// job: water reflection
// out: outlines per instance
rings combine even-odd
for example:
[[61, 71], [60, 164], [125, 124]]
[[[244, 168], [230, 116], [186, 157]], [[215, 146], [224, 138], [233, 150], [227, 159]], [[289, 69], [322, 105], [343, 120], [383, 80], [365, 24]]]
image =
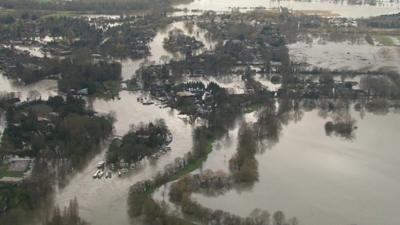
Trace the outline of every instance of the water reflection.
[[[391, 225], [397, 224], [398, 216], [394, 209], [400, 206], [397, 200], [393, 196], [400, 194], [400, 169], [397, 162], [400, 158], [394, 146], [396, 142], [395, 137], [400, 126], [399, 115], [391, 110], [384, 116], [371, 113], [362, 115], [360, 110], [356, 111], [353, 104], [341, 101], [323, 102], [314, 102], [314, 107], [310, 107], [310, 103], [305, 104], [301, 102], [289, 101], [285, 103], [281, 102], [277, 109], [264, 109], [258, 113], [257, 124], [261, 121], [269, 122], [276, 120], [266, 131], [276, 131], [277, 135], [267, 136], [266, 142], [272, 141], [275, 145], [263, 147], [271, 149], [267, 153], [257, 155], [259, 166], [259, 182], [255, 184], [251, 191], [242, 191], [232, 190], [219, 197], [209, 197], [195, 193], [193, 197], [202, 205], [216, 209], [223, 209], [238, 215], [247, 216], [253, 208], [265, 209], [271, 212], [282, 210], [287, 214], [296, 216], [304, 224], [374, 224], [383, 223]], [[357, 121], [356, 135], [350, 142], [339, 136], [327, 136], [324, 130], [325, 123], [342, 117]], [[237, 151], [235, 145], [221, 145], [218, 151], [212, 152], [202, 169], [210, 169], [215, 170], [224, 169], [221, 162], [212, 159], [220, 154], [219, 159], [228, 158]], [[237, 127], [229, 135], [237, 136]], [[282, 126], [281, 131], [275, 124]], [[309, 106], [303, 111], [303, 105]], [[273, 119], [265, 120], [273, 115]], [[384, 129], [385, 135], [381, 134]]]

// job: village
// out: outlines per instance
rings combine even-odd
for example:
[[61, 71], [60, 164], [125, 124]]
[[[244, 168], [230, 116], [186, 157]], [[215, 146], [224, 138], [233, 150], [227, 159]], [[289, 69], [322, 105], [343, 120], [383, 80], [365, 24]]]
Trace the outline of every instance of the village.
[[[363, 124], [371, 118], [381, 121], [383, 116], [399, 110], [400, 79], [395, 70], [374, 70], [372, 65], [364, 70], [353, 70], [349, 67], [334, 69], [296, 60], [290, 45], [300, 42], [308, 47], [335, 39], [351, 44], [361, 42], [371, 49], [387, 48], [383, 51], [388, 56], [389, 48], [397, 48], [396, 17], [350, 18], [318, 16], [281, 7], [267, 10], [262, 7], [254, 7], [249, 11], [239, 11], [240, 7], [227, 11], [201, 11], [181, 9], [133, 14], [126, 11], [114, 11], [112, 15], [65, 11], [59, 14], [44, 10], [13, 13], [15, 9], [10, 9], [11, 17], [0, 16], [0, 61], [1, 83], [8, 91], [0, 95], [0, 224], [3, 216], [11, 222], [18, 215], [33, 214], [38, 202], [62, 208], [72, 195], [82, 202], [84, 217], [94, 224], [112, 223], [94, 210], [110, 211], [106, 207], [113, 207], [122, 224], [137, 220], [144, 224], [249, 224], [267, 224], [272, 221], [276, 224], [297, 225], [297, 219], [285, 218], [280, 208], [270, 214], [265, 210], [259, 210], [249, 216], [238, 215], [213, 207], [229, 193], [244, 202], [249, 199], [240, 199], [242, 194], [258, 198], [272, 190], [265, 182], [265, 176], [273, 176], [276, 184], [287, 178], [269, 173], [286, 171], [278, 167], [283, 165], [296, 175], [292, 158], [304, 163], [307, 172], [318, 171], [314, 166], [330, 157], [318, 157], [325, 148], [331, 155], [347, 151], [336, 158], [354, 154], [353, 159], [345, 158], [343, 162], [351, 161], [366, 148], [378, 146], [357, 143], [358, 140], [372, 140], [375, 136], [365, 136]], [[290, 194], [304, 191], [301, 186], [313, 182], [292, 182], [300, 176], [288, 176], [293, 187]], [[77, 7], [67, 1], [55, 6], [48, 3], [42, 7]], [[41, 87], [35, 86], [44, 80], [52, 82], [53, 87]], [[49, 217], [61, 212], [56, 208], [46, 209]], [[305, 122], [304, 127], [314, 127], [308, 132], [298, 132]], [[333, 162], [327, 170], [336, 172], [338, 165]], [[351, 49], [345, 49], [345, 57], [350, 57]], [[307, 149], [315, 150], [316, 161]], [[275, 155], [283, 162], [272, 161]], [[277, 170], [266, 170], [266, 164]], [[43, 221], [45, 225], [60, 224]], [[322, 180], [331, 178], [328, 172]], [[357, 160], [352, 166], [363, 164]], [[149, 2], [140, 2], [144, 8]], [[326, 56], [330, 51], [321, 50]]]

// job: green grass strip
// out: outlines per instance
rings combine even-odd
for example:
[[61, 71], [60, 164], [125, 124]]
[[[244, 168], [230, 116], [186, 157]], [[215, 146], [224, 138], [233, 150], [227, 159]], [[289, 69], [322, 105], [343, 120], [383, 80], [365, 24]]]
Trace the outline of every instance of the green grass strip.
[[394, 46], [394, 42], [392, 38], [390, 36], [382, 35], [375, 35], [374, 38], [380, 43], [386, 46]]

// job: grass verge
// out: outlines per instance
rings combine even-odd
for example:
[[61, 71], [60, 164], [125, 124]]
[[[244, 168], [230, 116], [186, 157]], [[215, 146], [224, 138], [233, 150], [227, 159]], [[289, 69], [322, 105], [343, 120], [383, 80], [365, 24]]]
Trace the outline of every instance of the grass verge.
[[168, 179], [168, 183], [169, 182], [176, 180], [185, 175], [199, 168], [202, 164], [207, 158], [209, 153], [213, 152], [212, 151], [213, 146], [212, 145], [214, 141], [214, 140], [211, 139], [208, 144], [205, 153], [199, 158], [186, 166], [176, 174]]

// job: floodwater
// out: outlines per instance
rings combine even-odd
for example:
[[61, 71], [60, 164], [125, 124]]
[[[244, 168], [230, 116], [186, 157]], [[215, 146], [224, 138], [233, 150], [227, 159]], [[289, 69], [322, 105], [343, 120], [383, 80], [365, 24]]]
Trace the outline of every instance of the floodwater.
[[15, 46], [15, 49], [22, 51], [25, 51], [29, 52], [31, 56], [43, 58], [45, 55], [41, 48], [42, 47], [36, 46]]
[[308, 69], [317, 68], [336, 70], [356, 70], [361, 72], [382, 70], [387, 71], [400, 71], [399, 59], [400, 57], [400, 46], [393, 46], [371, 45], [361, 40], [357, 42], [347, 41], [325, 41], [319, 38], [313, 38], [310, 42], [300, 41], [288, 45], [289, 52], [291, 60], [298, 63], [305, 63]]
[[[69, 201], [76, 197], [78, 199], [82, 218], [94, 225], [106, 225], [113, 224], [126, 225], [130, 224], [127, 212], [127, 200], [129, 187], [139, 181], [152, 178], [155, 174], [163, 169], [165, 165], [173, 162], [175, 158], [192, 150], [192, 126], [183, 120], [178, 118], [178, 112], [167, 108], [163, 108], [155, 104], [144, 106], [136, 100], [142, 94], [121, 91], [118, 99], [111, 100], [91, 99], [88, 106], [100, 113], [111, 113], [116, 119], [114, 126], [114, 135], [121, 136], [128, 132], [132, 124], [145, 123], [163, 118], [173, 134], [173, 140], [170, 145], [172, 150], [155, 161], [143, 160], [138, 168], [132, 170], [130, 174], [125, 177], [119, 178], [115, 176], [111, 179], [92, 179], [93, 174], [96, 170], [97, 163], [104, 160], [106, 147], [88, 163], [88, 165], [72, 177], [64, 188], [57, 190], [55, 194], [55, 204], [61, 207], [68, 205]], [[170, 60], [176, 57], [162, 48], [162, 42], [170, 30], [177, 28], [181, 29], [187, 34], [205, 43], [205, 49], [213, 48], [214, 43], [207, 39], [204, 32], [194, 25], [190, 31], [182, 22], [175, 22], [159, 32], [150, 44], [151, 56], [144, 60], [132, 60], [128, 59], [122, 61], [122, 75], [124, 80], [131, 78], [143, 63], [163, 63], [166, 59]], [[0, 91], [5, 92], [14, 92], [23, 100], [34, 97], [46, 99], [50, 96], [57, 95], [58, 89], [56, 80], [43, 80], [27, 86], [19, 85], [0, 74]], [[0, 120], [0, 129], [5, 125], [3, 120]]]
[[399, 1], [376, 1], [376, 5], [367, 4], [367, 1], [359, 1], [361, 4], [351, 4], [346, 1], [318, 0], [302, 1], [296, 1], [290, 0], [286, 1], [272, 0], [232, 0], [228, 1], [214, 0], [195, 0], [188, 4], [177, 5], [177, 8], [183, 9], [209, 11], [207, 10], [220, 11], [230, 11], [235, 8], [239, 9], [243, 11], [251, 10], [257, 7], [262, 7], [266, 9], [272, 9], [281, 7], [285, 7], [297, 11], [301, 11], [305, 13], [332, 16], [336, 15], [337, 16], [358, 18], [363, 17], [368, 17], [388, 14], [392, 14], [400, 12], [400, 5]]
[[[400, 125], [400, 114], [390, 113], [384, 116], [368, 114], [364, 118], [353, 112], [358, 128], [354, 139], [350, 141], [337, 137], [327, 137], [324, 130], [325, 119], [319, 116], [317, 111], [305, 112], [301, 120], [284, 125], [279, 141], [271, 148], [256, 157], [259, 163], [259, 181], [251, 190], [245, 191], [232, 190], [221, 196], [212, 198], [196, 194], [193, 196], [202, 204], [210, 208], [223, 209], [246, 217], [254, 207], [271, 211], [282, 210], [289, 216], [297, 216], [304, 225], [342, 225], [353, 224], [374, 225], [378, 224], [397, 225], [400, 220], [398, 210], [400, 202], [396, 200], [400, 193], [400, 171], [399, 164], [400, 156], [394, 147], [400, 144], [397, 135]], [[124, 135], [129, 129], [131, 125], [163, 118], [173, 134], [172, 151], [161, 157], [155, 163], [143, 159], [141, 166], [125, 177], [99, 180], [91, 178], [98, 162], [104, 160], [106, 148], [93, 158], [83, 170], [74, 175], [66, 186], [55, 193], [55, 203], [62, 207], [75, 197], [79, 200], [81, 217], [93, 225], [107, 225], [111, 224], [126, 225], [130, 224], [127, 212], [127, 198], [130, 185], [142, 180], [151, 178], [167, 164], [192, 149], [192, 126], [179, 119], [176, 111], [154, 105], [145, 106], [136, 101], [140, 94], [121, 91], [118, 99], [111, 100], [91, 99], [89, 106], [99, 113], [111, 113], [116, 117], [115, 135]], [[292, 58], [305, 57], [311, 65], [322, 65], [332, 68], [340, 68], [351, 59], [359, 64], [354, 69], [366, 67], [363, 63], [375, 57], [369, 50], [378, 52], [383, 46], [371, 46], [364, 44], [343, 43], [313, 44], [296, 43], [289, 47]], [[122, 60], [122, 74], [124, 80], [131, 78], [142, 63], [161, 63], [176, 57], [161, 46], [170, 29], [178, 28], [204, 42], [207, 49], [212, 49], [214, 44], [206, 38], [206, 33], [195, 27], [192, 32], [181, 22], [176, 22], [159, 32], [150, 44], [151, 56], [144, 60]], [[210, 169], [228, 171], [228, 161], [236, 151], [239, 120], [236, 127], [224, 137], [213, 144], [214, 149], [200, 170]], [[19, 92], [23, 100], [38, 94], [43, 98], [57, 94], [57, 82], [53, 80], [46, 80], [27, 86], [20, 86], [0, 75], [0, 90], [10, 92]], [[365, 10], [365, 15], [369, 15], [368, 9], [385, 10], [394, 7], [378, 6], [354, 6], [326, 3], [330, 6], [344, 7], [350, 11], [354, 10], [354, 16], [358, 10]], [[203, 82], [214, 81], [233, 89], [240, 90], [240, 81], [211, 78]], [[359, 53], [364, 60], [357, 61], [357, 57], [334, 63], [343, 58], [343, 50], [356, 48], [355, 53]], [[191, 4], [204, 3], [203, 10], [219, 2], [211, 0], [199, 0]], [[234, 0], [231, 5], [246, 3], [246, 8], [262, 3], [257, 0], [250, 2]], [[258, 80], [268, 87], [275, 88], [266, 77], [256, 76]], [[381, 66], [394, 65], [389, 59], [379, 61], [370, 61]], [[246, 121], [254, 121], [254, 114], [245, 115]], [[317, 57], [332, 57], [334, 61], [325, 61]], [[315, 4], [300, 2], [285, 2], [289, 4]], [[220, 9], [215, 6], [214, 10]]]
[[[75, 197], [78, 199], [80, 208], [80, 215], [87, 221], [93, 224], [100, 225], [105, 225], [114, 224], [125, 225], [129, 224], [129, 219], [127, 213], [127, 202], [129, 187], [139, 181], [152, 178], [158, 172], [162, 170], [166, 164], [172, 163], [175, 158], [183, 155], [191, 150], [192, 146], [192, 125], [188, 124], [184, 121], [178, 118], [178, 112], [167, 108], [162, 108], [156, 105], [143, 105], [136, 100], [142, 94], [123, 91], [119, 93], [119, 98], [114, 100], [106, 100], [94, 99], [89, 104], [96, 112], [113, 114], [116, 119], [114, 135], [122, 136], [129, 131], [130, 125], [142, 122], [146, 123], [158, 119], [164, 119], [171, 131], [173, 136], [173, 140], [170, 146], [172, 150], [154, 162], [143, 160], [140, 168], [134, 169], [129, 176], [121, 178], [115, 177], [111, 179], [93, 179], [92, 176], [96, 170], [96, 164], [104, 159], [106, 148], [90, 162], [87, 167], [72, 178], [67, 186], [61, 190], [58, 190], [55, 196], [55, 201], [57, 205], [63, 206], [67, 205], [69, 201]], [[191, 32], [185, 27], [183, 22], [175, 22], [159, 32], [150, 44], [151, 56], [144, 60], [131, 60], [127, 59], [122, 61], [122, 75], [124, 80], [132, 78], [136, 70], [139, 69], [141, 64], [151, 63], [163, 63], [162, 56], [168, 56], [168, 60], [175, 58], [172, 54], [166, 51], [162, 46], [162, 42], [170, 30], [177, 28], [184, 30], [185, 34], [193, 36], [199, 40], [206, 41], [205, 33], [195, 26]], [[212, 43], [209, 41], [205, 48], [212, 48]]]
[[278, 91], [281, 87], [282, 85], [280, 83], [276, 84], [272, 83], [270, 79], [270, 75], [256, 74], [254, 78], [255, 80], [259, 82], [270, 91]]
[[179, 54], [173, 54], [164, 49], [163, 44], [163, 40], [168, 37], [168, 32], [174, 29], [181, 29], [184, 33], [184, 34], [192, 37], [199, 41], [203, 42], [204, 46], [203, 50], [211, 50], [215, 47], [216, 43], [209, 38], [206, 31], [200, 28], [196, 24], [190, 25], [185, 25], [185, 22], [181, 21], [170, 23], [167, 27], [160, 30], [149, 44], [151, 55], [144, 59], [135, 60], [129, 59], [125, 59], [120, 61], [122, 65], [122, 76], [124, 80], [131, 79], [135, 72], [139, 69], [141, 65], [158, 64], [168, 63], [170, 60], [174, 59], [176, 60], [182, 58]]
[[185, 78], [185, 82], [201, 82], [206, 86], [210, 83], [212, 82], [217, 84], [221, 87], [226, 88], [229, 93], [232, 94], [242, 94], [246, 91], [245, 83], [242, 78], [241, 76], [232, 74], [230, 75], [226, 75], [211, 77], [187, 77]]
[[[290, 122], [283, 129], [278, 142], [273, 147], [262, 154], [257, 155], [259, 166], [259, 182], [250, 190], [232, 190], [218, 197], [209, 197], [198, 194], [193, 195], [202, 205], [215, 209], [222, 209], [245, 217], [255, 208], [259, 208], [274, 212], [281, 209], [289, 217], [296, 216], [302, 224], [313, 225], [344, 225], [353, 224], [374, 225], [378, 224], [397, 225], [400, 220], [398, 210], [400, 203], [397, 198], [400, 194], [400, 167], [398, 163], [400, 159], [396, 146], [400, 144], [397, 135], [400, 128], [400, 114], [390, 113], [384, 116], [367, 113], [363, 118], [357, 113], [352, 114], [358, 128], [355, 132], [355, 138], [351, 141], [334, 136], [330, 137], [325, 134], [324, 125], [327, 120], [319, 116], [317, 111], [305, 112], [303, 118], [297, 122]], [[237, 134], [237, 128], [225, 139], [217, 143], [216, 151], [211, 154], [202, 169], [227, 170], [229, 160], [236, 150]]]
[[129, 187], [139, 181], [152, 178], [155, 174], [163, 169], [166, 164], [172, 163], [175, 158], [183, 155], [191, 150], [192, 144], [192, 126], [177, 118], [177, 112], [166, 108], [160, 108], [155, 105], [146, 106], [136, 101], [139, 94], [122, 91], [120, 94], [120, 99], [111, 101], [99, 100], [96, 99], [92, 104], [93, 109], [100, 113], [110, 113], [114, 114], [117, 120], [115, 126], [115, 135], [123, 135], [128, 132], [131, 124], [145, 123], [159, 119], [164, 119], [171, 131], [173, 136], [173, 140], [170, 146], [172, 150], [161, 157], [155, 162], [144, 160], [139, 168], [133, 170], [131, 174], [121, 178], [114, 176], [110, 179], [93, 179], [92, 176], [97, 169], [96, 164], [104, 159], [105, 149], [90, 162], [86, 168], [71, 179], [66, 187], [56, 193], [55, 198], [55, 204], [62, 206], [67, 205], [69, 201], [75, 197], [79, 200], [80, 214], [84, 219], [92, 224], [99, 225], [107, 225], [111, 224], [128, 225], [129, 221], [127, 210], [127, 202]]
[[15, 81], [11, 80], [6, 77], [0, 72], [0, 93], [7, 93], [14, 92], [16, 97], [18, 97], [22, 100], [43, 98], [43, 100], [47, 100], [49, 96], [53, 96], [57, 95], [58, 91], [58, 86], [56, 80], [42, 80], [33, 84], [28, 85], [24, 85], [16, 83]]
[[0, 111], [0, 138], [2, 138], [3, 132], [7, 125], [7, 122], [5, 117], [5, 113], [2, 111]]
[[[11, 80], [6, 77], [0, 71], [0, 97], [7, 95], [10, 93], [14, 93], [14, 97], [19, 97], [22, 101], [40, 99], [47, 100], [51, 96], [55, 96], [58, 92], [58, 88], [57, 81], [53, 80], [44, 80], [28, 85], [17, 84], [15, 81]], [[0, 139], [3, 132], [6, 127], [6, 119], [4, 113], [0, 111]]]
[[[13, 46], [16, 50], [29, 53], [31, 56], [36, 57], [42, 58], [46, 56], [47, 57], [51, 57], [51, 54], [47, 52], [44, 51], [41, 46], [33, 45], [26, 45], [28, 46], [20, 45], [17, 45]], [[10, 45], [3, 45], [3, 47], [7, 48], [11, 48]], [[45, 43], [42, 38], [40, 41], [38, 38], [38, 42], [41, 43]]]

